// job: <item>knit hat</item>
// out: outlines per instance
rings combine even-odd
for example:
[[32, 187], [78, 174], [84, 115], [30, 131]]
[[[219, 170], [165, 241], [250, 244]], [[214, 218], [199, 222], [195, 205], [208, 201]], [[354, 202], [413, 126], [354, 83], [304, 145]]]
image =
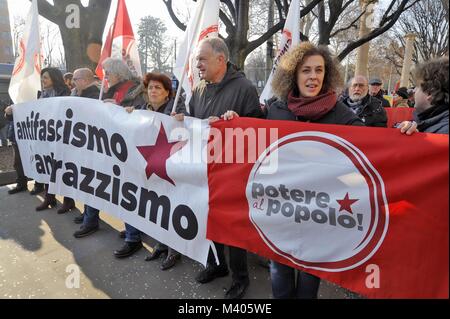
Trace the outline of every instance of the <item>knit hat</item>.
[[405, 99], [408, 99], [409, 97], [408, 91], [406, 87], [400, 87], [396, 92], [397, 95]]

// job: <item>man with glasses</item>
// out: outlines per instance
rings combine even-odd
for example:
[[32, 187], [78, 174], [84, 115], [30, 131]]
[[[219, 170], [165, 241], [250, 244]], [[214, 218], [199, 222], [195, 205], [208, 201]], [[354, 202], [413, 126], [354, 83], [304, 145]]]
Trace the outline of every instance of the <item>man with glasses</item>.
[[348, 91], [350, 95], [342, 100], [365, 124], [366, 126], [375, 127], [387, 127], [387, 115], [385, 110], [382, 105], [382, 102], [378, 99], [369, 95], [369, 87], [367, 78], [363, 76], [355, 76], [350, 82]]

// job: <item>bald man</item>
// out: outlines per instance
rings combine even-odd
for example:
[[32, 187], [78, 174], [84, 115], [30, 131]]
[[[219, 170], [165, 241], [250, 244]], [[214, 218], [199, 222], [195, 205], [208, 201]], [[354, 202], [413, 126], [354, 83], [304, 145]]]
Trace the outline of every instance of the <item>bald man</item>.
[[385, 110], [382, 105], [382, 102], [378, 99], [369, 95], [369, 88], [368, 79], [364, 76], [356, 76], [349, 82], [349, 96], [342, 100], [367, 126], [374, 127], [387, 127], [387, 115]]
[[81, 68], [74, 71], [73, 81], [75, 85], [77, 92], [78, 96], [87, 98], [98, 99], [99, 97], [100, 91], [96, 84], [96, 81], [93, 73], [90, 69], [86, 68]]

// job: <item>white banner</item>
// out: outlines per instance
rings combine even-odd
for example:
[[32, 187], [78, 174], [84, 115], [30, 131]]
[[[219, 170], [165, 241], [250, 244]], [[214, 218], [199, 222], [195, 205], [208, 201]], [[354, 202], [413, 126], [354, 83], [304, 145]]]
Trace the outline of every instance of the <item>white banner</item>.
[[279, 51], [273, 63], [273, 68], [262, 93], [261, 92], [260, 101], [261, 105], [265, 105], [265, 101], [273, 97], [272, 82], [273, 76], [282, 57], [293, 47], [300, 43], [300, 0], [292, 0], [286, 20], [281, 39], [278, 47]]
[[49, 192], [70, 197], [117, 217], [147, 234], [205, 265], [211, 241], [206, 239], [206, 228], [208, 208], [208, 198], [207, 163], [199, 158], [206, 146], [209, 129], [208, 122], [188, 117], [184, 122], [179, 122], [168, 116], [148, 111], [135, 111], [129, 114], [121, 107], [96, 100], [76, 97], [62, 97], [45, 99], [13, 106], [15, 131], [26, 175], [40, 182], [49, 183]]

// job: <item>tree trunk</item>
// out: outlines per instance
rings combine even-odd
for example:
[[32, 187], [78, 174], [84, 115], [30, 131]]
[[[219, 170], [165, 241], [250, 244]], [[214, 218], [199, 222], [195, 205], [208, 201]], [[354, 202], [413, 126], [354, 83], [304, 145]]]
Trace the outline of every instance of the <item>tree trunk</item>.
[[[103, 33], [111, 4], [110, 0], [91, 0], [88, 7], [84, 7], [80, 5], [80, 1], [72, 0], [57, 0], [53, 6], [45, 0], [38, 0], [39, 12], [45, 18], [58, 25], [60, 31], [65, 52], [66, 64], [66, 70], [71, 71], [81, 67], [88, 67], [94, 69], [97, 65], [100, 55]], [[80, 28], [69, 28], [66, 20], [71, 13], [66, 13], [66, 9], [70, 5], [78, 6], [80, 14], [79, 18], [80, 24]]]
[[231, 36], [229, 45], [230, 51], [230, 60], [235, 64], [241, 69], [244, 69], [245, 60], [248, 55], [245, 53], [248, 42], [247, 37], [249, 29], [249, 6], [247, 0], [236, 0], [237, 25], [235, 34]]

